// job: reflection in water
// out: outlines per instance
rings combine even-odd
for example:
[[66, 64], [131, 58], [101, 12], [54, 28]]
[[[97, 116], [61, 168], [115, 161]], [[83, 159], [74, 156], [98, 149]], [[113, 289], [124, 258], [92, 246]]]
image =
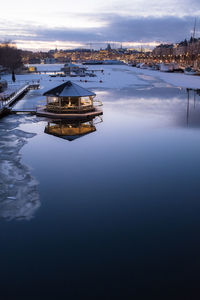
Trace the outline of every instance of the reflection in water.
[[7, 118], [6, 120], [1, 122], [0, 127], [0, 150], [1, 154], [0, 161], [0, 217], [9, 220], [30, 220], [33, 216], [35, 212], [40, 206], [39, 195], [38, 196], [37, 185], [38, 185], [34, 178], [31, 176], [29, 168], [21, 162], [21, 158], [20, 151], [26, 142], [27, 139], [35, 135], [31, 133], [27, 133], [17, 129], [17, 126], [20, 125], [20, 119], [16, 120], [13, 122], [11, 118]]
[[196, 107], [198, 96], [200, 96], [200, 90], [198, 89], [190, 89], [188, 88], [186, 89], [187, 93], [187, 103], [186, 118], [188, 128], [191, 125], [200, 127], [200, 111], [198, 110], [197, 109], [197, 105]]
[[85, 120], [83, 121], [78, 121], [74, 120], [70, 122], [69, 121], [68, 119], [67, 121], [61, 120], [52, 120], [50, 123], [49, 121], [47, 125], [45, 128], [45, 133], [49, 134], [65, 139], [69, 141], [72, 141], [76, 139], [96, 131], [96, 129], [95, 125], [98, 123], [103, 122], [103, 121], [101, 117], [95, 117], [86, 122]]
[[[170, 290], [165, 298], [168, 299], [180, 289], [185, 288], [191, 294], [196, 285], [198, 290], [184, 299], [196, 299], [195, 295], [198, 291], [200, 239], [199, 197], [200, 159], [200, 131], [192, 128], [195, 118], [200, 127], [200, 101], [197, 93], [195, 109], [193, 103], [193, 91], [189, 91], [190, 109], [189, 115], [190, 130], [186, 126], [187, 94], [185, 89], [155, 89], [138, 92], [131, 88], [123, 91], [109, 91], [104, 101], [105, 123], [98, 126], [93, 119], [97, 131], [71, 143], [43, 133], [48, 121], [43, 119], [35, 125], [39, 133], [23, 151], [23, 156], [33, 167], [40, 181], [40, 193], [45, 209], [40, 209], [34, 222], [15, 224], [4, 222], [0, 241], [1, 273], [1, 299], [68, 299], [62, 295], [67, 295], [69, 299], [142, 299], [141, 291], [147, 291], [150, 299], [160, 291], [163, 300], [163, 291]], [[18, 181], [10, 175], [6, 175], [3, 182], [5, 195], [2, 199], [15, 203], [14, 199], [6, 197], [15, 197], [15, 193], [8, 193], [13, 187], [8, 185], [16, 182], [23, 194], [24, 202], [17, 200], [23, 211], [16, 216], [27, 214], [26, 207], [30, 216], [34, 214], [39, 204], [35, 182], [31, 191], [22, 190], [31, 180], [27, 169], [22, 170], [22, 164], [18, 158], [19, 150], [23, 145], [26, 132], [16, 131], [17, 125], [12, 131], [8, 128], [11, 118], [16, 122], [17, 116], [11, 115], [6, 120], [6, 128], [0, 128], [0, 157], [2, 169], [12, 173], [4, 161], [12, 163], [18, 177]], [[16, 217], [15, 208], [10, 209], [8, 202], [5, 211], [7, 215]], [[67, 123], [65, 133], [69, 138], [69, 127], [76, 128], [77, 124]], [[59, 122], [49, 122], [49, 127], [59, 125]], [[27, 201], [30, 192], [32, 200], [35, 194], [35, 201]]]

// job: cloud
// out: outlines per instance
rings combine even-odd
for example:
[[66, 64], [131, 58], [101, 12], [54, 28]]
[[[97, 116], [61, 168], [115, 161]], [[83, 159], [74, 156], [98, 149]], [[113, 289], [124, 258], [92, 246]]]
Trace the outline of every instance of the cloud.
[[[181, 17], [170, 16], [158, 17], [143, 17], [125, 16], [117, 14], [106, 14], [98, 15], [94, 14], [89, 17], [95, 18], [104, 25], [100, 27], [84, 28], [73, 28], [63, 27], [51, 28], [43, 26], [26, 25], [17, 25], [13, 24], [6, 29], [1, 23], [0, 26], [1, 37], [13, 39], [11, 40], [32, 41], [49, 42], [55, 45], [55, 41], [77, 43], [82, 44], [86, 44], [90, 42], [97, 43], [103, 43], [107, 41], [120, 42], [147, 42], [156, 41], [175, 42], [183, 40], [185, 38], [189, 38], [194, 25], [194, 17], [189, 16]], [[199, 25], [197, 22], [197, 32]]]
[[[113, 40], [117, 40], [120, 36], [120, 40], [125, 41], [150, 41], [154, 40], [159, 41], [168, 41], [172, 42], [184, 39], [185, 37], [189, 37], [191, 33], [191, 29], [193, 28], [194, 21], [194, 17], [181, 17], [183, 18], [175, 17], [135, 17], [137, 18], [131, 17], [113, 16], [110, 21], [107, 32], [108, 38], [112, 38]], [[102, 31], [105, 33], [105, 30]]]
[[174, 16], [181, 17], [189, 15], [194, 15], [199, 16], [200, 10], [200, 2], [197, 0], [164, 0], [160, 1], [156, 0], [147, 1], [141, 0], [124, 0], [123, 2], [119, 0], [120, 1], [112, 1], [111, 5], [107, 7], [107, 11], [112, 12], [118, 13], [126, 15], [139, 16], [151, 17], [166, 16]]

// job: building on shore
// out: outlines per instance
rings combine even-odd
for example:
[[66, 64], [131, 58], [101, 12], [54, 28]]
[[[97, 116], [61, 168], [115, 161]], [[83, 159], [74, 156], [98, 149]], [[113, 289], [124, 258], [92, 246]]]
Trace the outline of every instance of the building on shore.
[[[156, 60], [158, 62], [167, 62], [165, 63], [175, 62], [179, 63], [181, 65], [186, 66], [190, 65], [195, 67], [198, 68], [200, 67], [200, 39], [198, 39], [191, 37], [190, 40], [185, 40], [175, 44], [161, 44], [153, 49], [152, 54], [150, 57], [152, 60]], [[144, 58], [147, 59], [147, 57]]]
[[168, 56], [173, 54], [173, 49], [174, 45], [172, 44], [160, 44], [159, 46], [155, 47], [152, 53], [153, 56], [158, 56], [156, 57], [163, 56]]

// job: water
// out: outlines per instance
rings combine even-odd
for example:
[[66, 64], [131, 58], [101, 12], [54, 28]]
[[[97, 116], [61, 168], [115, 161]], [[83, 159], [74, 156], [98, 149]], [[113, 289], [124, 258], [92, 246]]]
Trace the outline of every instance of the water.
[[[116, 299], [149, 299], [159, 297], [159, 299], [194, 299], [198, 289], [200, 263], [199, 259], [200, 243], [199, 239], [200, 227], [199, 213], [200, 209], [199, 197], [200, 161], [200, 98], [191, 91], [188, 99], [186, 90], [169, 86], [157, 80], [154, 85], [129, 87], [117, 90], [98, 88], [99, 97], [104, 103], [103, 123], [98, 118], [93, 121], [91, 132], [72, 140], [52, 135], [47, 132], [48, 120], [31, 116], [9, 116], [0, 122], [1, 146], [1, 182], [1, 195], [0, 214], [2, 218], [0, 222], [1, 294], [2, 299]], [[15, 165], [8, 173], [6, 163]], [[5, 144], [9, 142], [15, 143], [9, 147]], [[14, 193], [9, 194], [9, 184]], [[14, 198], [18, 190], [21, 195]], [[65, 130], [72, 128], [65, 124]], [[39, 100], [36, 94], [35, 103]]]

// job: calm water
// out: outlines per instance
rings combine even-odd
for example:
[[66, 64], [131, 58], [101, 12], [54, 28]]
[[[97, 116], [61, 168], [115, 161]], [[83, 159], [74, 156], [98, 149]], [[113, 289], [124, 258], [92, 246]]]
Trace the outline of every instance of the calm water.
[[[44, 132], [48, 125], [47, 120], [25, 115], [10, 116], [0, 121], [1, 157], [0, 248], [1, 265], [0, 270], [0, 299], [143, 299], [155, 299], [159, 294], [159, 299], [195, 299], [198, 291], [200, 259], [200, 97], [191, 91], [188, 103], [186, 90], [170, 87], [159, 82], [153, 86], [128, 88], [120, 90], [98, 90], [99, 96], [104, 103], [103, 123], [98, 119], [93, 120], [92, 132], [71, 141]], [[64, 128], [71, 128], [68, 124], [64, 124]]]

